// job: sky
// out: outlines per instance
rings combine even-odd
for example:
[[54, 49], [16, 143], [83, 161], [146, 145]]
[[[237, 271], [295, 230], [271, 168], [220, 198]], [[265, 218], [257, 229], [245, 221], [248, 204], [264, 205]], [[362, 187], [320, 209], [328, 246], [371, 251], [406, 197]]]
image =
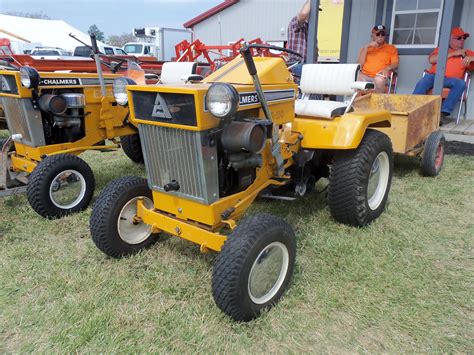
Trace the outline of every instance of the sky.
[[62, 20], [75, 27], [85, 33], [93, 23], [107, 36], [114, 35], [119, 35], [123, 33], [131, 33], [134, 27], [160, 27], [183, 28], [183, 23], [195, 17], [222, 2], [221, 0], [102, 0], [0, 0], [0, 13], [13, 12], [36, 13], [41, 12], [53, 19]]

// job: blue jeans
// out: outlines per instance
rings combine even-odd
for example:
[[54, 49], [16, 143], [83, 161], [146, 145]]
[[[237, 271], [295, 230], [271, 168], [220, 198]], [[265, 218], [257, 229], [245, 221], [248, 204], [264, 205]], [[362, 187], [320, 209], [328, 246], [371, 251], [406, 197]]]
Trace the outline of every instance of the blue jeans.
[[292, 69], [291, 67], [291, 70], [294, 74], [299, 76], [301, 77], [302, 72], [302, 68], [304, 63], [298, 63], [300, 64], [296, 64]]
[[[456, 78], [450, 78], [444, 77], [443, 87], [450, 89], [448, 96], [444, 100], [442, 104], [441, 111], [450, 114], [453, 110], [458, 100], [459, 101], [466, 86], [464, 80]], [[427, 73], [416, 85], [413, 94], [423, 95], [427, 93], [434, 85], [435, 75]]]

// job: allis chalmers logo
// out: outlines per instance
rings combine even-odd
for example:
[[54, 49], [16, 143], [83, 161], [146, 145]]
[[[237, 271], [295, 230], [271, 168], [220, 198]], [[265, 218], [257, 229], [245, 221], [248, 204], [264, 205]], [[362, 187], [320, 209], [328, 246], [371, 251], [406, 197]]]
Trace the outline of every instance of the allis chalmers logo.
[[42, 86], [55, 86], [74, 85], [79, 85], [81, 84], [79, 79], [77, 78], [42, 78], [40, 81], [39, 85]]
[[7, 80], [4, 76], [0, 76], [0, 91], [6, 92], [10, 92], [11, 90], [10, 86]]
[[156, 96], [153, 109], [151, 116], [154, 117], [159, 118], [172, 119], [172, 116], [164, 99], [158, 92]]

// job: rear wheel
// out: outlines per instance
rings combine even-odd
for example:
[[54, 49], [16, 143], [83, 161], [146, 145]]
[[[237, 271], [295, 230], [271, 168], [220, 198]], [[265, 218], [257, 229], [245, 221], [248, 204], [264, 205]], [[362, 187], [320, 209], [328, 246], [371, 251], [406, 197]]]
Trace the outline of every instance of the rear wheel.
[[275, 216], [264, 214], [257, 214], [243, 219], [236, 228], [228, 237], [214, 265], [212, 277], [212, 288], [214, 300], [219, 308], [229, 316], [238, 321], [249, 321], [259, 316], [262, 311], [270, 308], [277, 303], [288, 286], [293, 272], [296, 254], [296, 244], [293, 229], [283, 220]]
[[107, 255], [117, 258], [133, 254], [153, 244], [156, 240], [158, 235], [152, 233], [152, 227], [144, 223], [136, 218], [137, 210], [137, 202], [141, 197], [146, 208], [153, 208], [152, 194], [147, 184], [146, 179], [140, 177], [128, 176], [114, 181], [107, 185], [99, 196], [94, 205], [90, 220], [90, 229], [92, 238], [97, 247]]
[[143, 154], [141, 146], [140, 138], [138, 134], [123, 136], [120, 139], [122, 148], [126, 155], [134, 162], [143, 164], [144, 162]]
[[93, 194], [95, 186], [95, 182], [92, 170], [84, 161], [75, 155], [67, 154], [59, 154], [44, 158], [36, 167], [30, 175], [28, 179], [27, 190], [27, 198], [32, 208], [40, 215], [47, 218], [57, 218], [77, 212], [87, 208]]
[[427, 139], [425, 143], [424, 149], [422, 154], [421, 165], [421, 171], [423, 176], [433, 177], [438, 175], [442, 168], [444, 160], [444, 152], [445, 138], [442, 132], [437, 131], [430, 134]]
[[355, 226], [362, 226], [366, 225], [378, 217], [384, 210], [390, 188], [393, 170], [393, 153], [390, 139], [383, 133], [373, 130], [368, 130], [358, 148], [354, 150], [340, 152], [333, 160], [329, 178], [328, 197], [328, 202], [332, 216], [339, 222]]

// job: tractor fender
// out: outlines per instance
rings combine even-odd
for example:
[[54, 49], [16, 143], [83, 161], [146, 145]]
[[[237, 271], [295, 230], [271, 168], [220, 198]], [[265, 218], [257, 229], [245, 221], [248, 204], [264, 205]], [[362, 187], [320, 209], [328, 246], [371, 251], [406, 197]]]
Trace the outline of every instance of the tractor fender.
[[389, 111], [383, 110], [370, 112], [354, 112], [342, 115], [332, 119], [317, 118], [301, 116], [296, 118], [292, 124], [292, 131], [302, 134], [303, 138], [300, 146], [305, 149], [354, 149], [358, 147], [368, 128], [375, 127], [391, 127], [391, 115]]

